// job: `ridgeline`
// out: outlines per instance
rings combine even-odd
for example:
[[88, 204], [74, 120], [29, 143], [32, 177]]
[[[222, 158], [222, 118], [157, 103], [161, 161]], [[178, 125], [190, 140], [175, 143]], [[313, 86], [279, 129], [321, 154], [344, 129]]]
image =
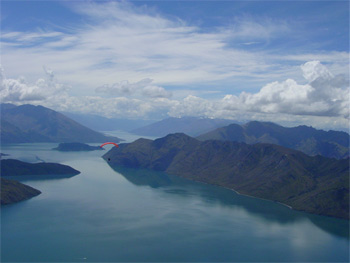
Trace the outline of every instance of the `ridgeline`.
[[319, 156], [312, 157], [295, 150], [272, 144], [257, 144], [251, 145], [238, 142], [212, 140], [200, 141], [184, 134], [177, 133], [155, 140], [140, 139], [132, 143], [120, 145], [119, 149], [113, 148], [102, 157], [112, 164], [137, 168], [144, 168], [162, 171], [190, 179], [232, 189], [240, 193], [283, 203], [290, 206], [294, 209], [317, 214], [349, 219], [349, 159], [338, 160]]

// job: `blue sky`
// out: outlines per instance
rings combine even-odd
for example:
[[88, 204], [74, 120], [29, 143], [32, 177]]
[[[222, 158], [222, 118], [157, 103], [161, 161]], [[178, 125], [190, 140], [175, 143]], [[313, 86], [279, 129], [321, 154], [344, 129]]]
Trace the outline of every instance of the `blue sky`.
[[305, 124], [323, 128], [347, 128], [349, 118], [349, 1], [8, 1], [1, 1], [1, 61], [2, 71], [0, 97], [3, 102], [40, 104], [59, 110], [93, 113], [111, 117], [144, 118], [163, 118], [169, 116], [195, 116], [241, 120], [253, 119], [279, 122], [286, 125]]

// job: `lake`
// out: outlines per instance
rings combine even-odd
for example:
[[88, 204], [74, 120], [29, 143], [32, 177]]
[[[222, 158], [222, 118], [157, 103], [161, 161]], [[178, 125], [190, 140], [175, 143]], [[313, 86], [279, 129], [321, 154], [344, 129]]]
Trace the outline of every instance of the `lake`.
[[[240, 195], [231, 190], [192, 181], [158, 172], [117, 167], [111, 167], [100, 157], [107, 151], [79, 152], [61, 152], [50, 150], [58, 145], [54, 143], [38, 143], [34, 144], [22, 144], [2, 145], [1, 153], [11, 154], [9, 157], [31, 162], [39, 161], [56, 162], [69, 165], [82, 172], [78, 176], [67, 178], [42, 179], [34, 176], [20, 180], [42, 192], [42, 194], [29, 200], [1, 208], [1, 262], [7, 262], [128, 262], [181, 262], [284, 261], [320, 262], [349, 261], [349, 221], [294, 211], [283, 205], [273, 202]], [[126, 141], [136, 139], [130, 135]]]

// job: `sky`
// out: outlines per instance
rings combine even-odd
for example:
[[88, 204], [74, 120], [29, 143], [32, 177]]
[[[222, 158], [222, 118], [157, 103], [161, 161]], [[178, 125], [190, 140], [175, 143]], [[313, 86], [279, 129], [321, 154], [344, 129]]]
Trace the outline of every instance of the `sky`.
[[324, 129], [347, 130], [349, 123], [349, 1], [149, 1], [31, 1], [1, 0], [1, 35], [0, 100], [5, 103], [42, 105], [60, 111], [95, 114], [107, 117], [137, 119], [158, 119], [187, 116], [230, 119], [243, 122], [252, 120], [271, 121], [287, 126], [306, 125]]

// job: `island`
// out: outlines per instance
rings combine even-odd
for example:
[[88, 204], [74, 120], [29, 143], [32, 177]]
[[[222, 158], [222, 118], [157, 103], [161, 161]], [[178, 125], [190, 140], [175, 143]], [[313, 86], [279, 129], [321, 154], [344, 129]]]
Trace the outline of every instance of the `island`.
[[42, 193], [38, 190], [14, 180], [10, 180], [2, 178], [1, 179], [1, 205], [6, 205], [26, 200], [41, 194]]
[[141, 139], [131, 143], [121, 144], [119, 148], [113, 148], [102, 157], [111, 165], [148, 169], [160, 171], [197, 181], [220, 186], [231, 189], [241, 194], [270, 200], [282, 203], [294, 209], [311, 213], [335, 217], [349, 219], [349, 158], [343, 159], [328, 158], [321, 156], [309, 156], [302, 152], [278, 145], [263, 143], [259, 143], [251, 145], [241, 142], [211, 140], [201, 141], [181, 133], [175, 133], [155, 140]]
[[52, 149], [54, 150], [67, 152], [68, 151], [89, 151], [100, 150], [104, 150], [104, 149], [98, 146], [91, 146], [87, 144], [83, 143], [75, 142], [71, 142], [73, 143], [60, 143], [58, 146], [58, 147]]

